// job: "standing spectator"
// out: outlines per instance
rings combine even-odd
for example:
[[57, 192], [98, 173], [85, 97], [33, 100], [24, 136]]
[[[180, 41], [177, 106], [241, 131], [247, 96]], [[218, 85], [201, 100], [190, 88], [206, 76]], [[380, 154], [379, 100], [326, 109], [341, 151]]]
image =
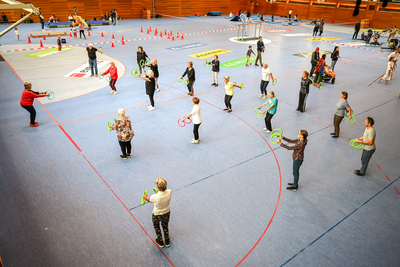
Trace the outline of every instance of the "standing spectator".
[[366, 43], [370, 43], [371, 38], [373, 33], [373, 32], [369, 27], [367, 38]]
[[118, 111], [119, 117], [111, 127], [112, 129], [117, 131], [117, 136], [121, 150], [122, 154], [119, 158], [126, 159], [131, 157], [131, 141], [134, 136], [134, 131], [132, 130], [132, 126], [131, 119], [127, 116], [125, 116], [125, 110], [121, 108], [122, 109], [118, 109]]
[[259, 40], [257, 43], [257, 57], [255, 63], [256, 66], [260, 66], [257, 64], [258, 60], [260, 61], [260, 65], [263, 66], [261, 53], [265, 51], [265, 46], [262, 40], [262, 35], [261, 37], [260, 35]]
[[114, 8], [115, 18], [115, 25], [118, 25], [118, 14], [116, 10]]
[[19, 38], [21, 34], [16, 26], [14, 33], [17, 37], [18, 42], [20, 39]]
[[187, 80], [188, 82], [187, 87], [189, 92], [188, 95], [193, 96], [194, 94], [194, 90], [193, 86], [195, 81], [195, 71], [193, 67], [193, 62], [189, 61], [187, 64], [188, 67], [187, 68], [184, 73], [181, 77], [181, 80], [187, 74], [188, 76]]
[[76, 17], [77, 15], [78, 9], [74, 6], [74, 9], [73, 10]]
[[301, 112], [305, 112], [306, 104], [306, 100], [309, 93], [309, 85], [312, 84], [317, 87], [319, 88], [320, 86], [315, 83], [309, 78], [309, 74], [307, 71], [303, 71], [302, 76], [301, 86], [299, 94], [299, 101], [298, 106], [296, 110]]
[[9, 23], [9, 21], [6, 14], [3, 12], [2, 15], [2, 19], [4, 24], [7, 23]]
[[378, 82], [380, 82], [383, 78], [386, 82], [384, 83], [389, 84], [388, 81], [391, 80], [393, 69], [395, 61], [394, 62], [394, 58], [393, 56], [389, 58], [389, 61], [387, 65], [387, 69], [385, 75], [383, 77], [379, 78]]
[[277, 141], [280, 145], [281, 146], [289, 150], [294, 150], [292, 155], [293, 161], [293, 170], [294, 182], [292, 183], [288, 183], [289, 187], [285, 188], [288, 190], [292, 191], [296, 191], [298, 188], [299, 174], [299, 170], [303, 162], [304, 158], [304, 153], [307, 142], [308, 132], [305, 130], [300, 130], [297, 136], [299, 138], [295, 140], [289, 139], [283, 136], [282, 137], [283, 140], [290, 143], [295, 143], [295, 146], [289, 146], [282, 144], [281, 140], [280, 139]]
[[57, 43], [58, 47], [58, 51], [61, 51], [62, 49], [62, 45], [61, 36], [58, 36]]
[[[96, 48], [94, 48], [92, 43], [91, 42], [87, 48], [86, 48], [88, 55], [89, 61], [89, 65], [91, 69], [91, 77], [95, 75], [96, 77], [98, 76], [97, 59], [96, 52], [99, 50]], [[100, 53], [102, 53], [101, 50]]]
[[110, 65], [109, 69], [105, 72], [102, 74], [105, 75], [109, 73], [110, 73], [110, 80], [109, 84], [112, 89], [111, 94], [117, 95], [118, 93], [116, 89], [115, 84], [118, 78], [117, 68], [114, 61], [110, 61]]
[[155, 81], [154, 74], [152, 70], [148, 70], [147, 73], [147, 75], [139, 74], [139, 75], [142, 79], [146, 81], [145, 83], [146, 93], [149, 97], [151, 105], [148, 107], [150, 111], [156, 110], [155, 109], [154, 97], [155, 89]]
[[170, 203], [172, 191], [169, 189], [167, 189], [167, 183], [164, 179], [160, 177], [161, 178], [157, 178], [156, 183], [158, 191], [157, 193], [152, 195], [149, 199], [147, 195], [143, 195], [143, 198], [147, 201], [153, 203], [154, 205], [152, 216], [153, 227], [154, 227], [157, 236], [156, 241], [157, 245], [161, 248], [165, 247], [160, 227], [160, 222], [163, 229], [165, 244], [166, 247], [170, 247], [170, 242], [168, 226], [170, 217]]
[[200, 126], [202, 122], [201, 109], [199, 105], [200, 99], [196, 97], [194, 97], [192, 98], [193, 106], [192, 111], [186, 116], [182, 119], [181, 118], [182, 123], [184, 120], [193, 116], [193, 122], [194, 126], [193, 131], [194, 137], [191, 141], [192, 144], [198, 144], [200, 141], [199, 137], [199, 133], [198, 131]]
[[364, 144], [361, 160], [362, 164], [362, 166], [360, 170], [355, 170], [354, 173], [359, 176], [364, 176], [366, 172], [369, 162], [376, 149], [375, 140], [376, 136], [376, 132], [373, 126], [374, 122], [373, 118], [369, 117], [368, 116], [364, 122], [364, 124], [366, 128], [362, 137], [357, 138], [356, 143]]
[[79, 27], [80, 37], [81, 39], [83, 33], [84, 38], [86, 39], [85, 33], [84, 32], [84, 28], [82, 23], [79, 23]]
[[231, 100], [232, 100], [234, 93], [234, 87], [242, 88], [240, 86], [235, 84], [232, 82], [230, 82], [230, 78], [229, 76], [225, 76], [224, 79], [225, 85], [225, 89], [226, 91], [224, 100], [226, 107], [224, 110], [225, 111], [232, 112]]
[[350, 120], [352, 117], [352, 110], [348, 102], [347, 101], [348, 93], [344, 91], [342, 91], [340, 97], [340, 101], [336, 104], [336, 108], [333, 122], [334, 126], [334, 131], [332, 134], [331, 132], [332, 138], [337, 138], [339, 137], [340, 129], [340, 124], [343, 119], [345, 115], [345, 112], [348, 112]]
[[112, 15], [113, 25], [116, 26], [116, 19], [117, 21], [116, 12], [114, 8], [112, 11]]
[[269, 99], [265, 103], [261, 105], [258, 109], [260, 109], [264, 106], [268, 104], [268, 108], [261, 113], [263, 114], [267, 113], [266, 118], [265, 116], [265, 121], [266, 129], [265, 127], [267, 133], [271, 132], [272, 130], [271, 120], [274, 115], [276, 114], [278, 103], [278, 101], [273, 91], [271, 91], [268, 93]]
[[27, 110], [30, 114], [30, 127], [35, 127], [39, 126], [38, 122], [35, 122], [36, 115], [36, 111], [34, 107], [33, 106], [34, 99], [37, 98], [42, 97], [49, 96], [49, 94], [45, 92], [36, 92], [31, 90], [32, 86], [30, 82], [25, 82], [24, 85], [25, 90], [24, 88], [20, 102], [21, 107]]
[[251, 45], [250, 45], [248, 50], [246, 54], [247, 58], [246, 66], [248, 66], [252, 64], [251, 61], [251, 54], [252, 52], [255, 56], [257, 55], [253, 52], [252, 47]]
[[267, 98], [267, 89], [266, 89], [271, 79], [274, 80], [273, 75], [271, 71], [268, 67], [268, 64], [266, 63], [263, 64], [262, 73], [262, 77], [260, 85], [260, 89], [261, 93], [259, 97]]
[[158, 81], [159, 76], [158, 65], [157, 59], [152, 59], [152, 63], [150, 64], [149, 65], [150, 69], [153, 71], [154, 75], [155, 83], [156, 87], [155, 91], [158, 92], [160, 91]]
[[252, 19], [250, 11], [248, 10], [246, 15], [247, 17], [247, 23], [251, 23], [252, 21]]
[[320, 59], [316, 68], [315, 74], [316, 73], [314, 80], [314, 82], [319, 84], [322, 80], [322, 76], [323, 77], [325, 70], [324, 68], [326, 64], [325, 58], [326, 60], [326, 56], [324, 53]]
[[138, 47], [137, 56], [137, 62], [139, 67], [139, 71], [141, 75], [142, 73], [142, 68], [144, 73], [145, 70], [145, 66], [146, 60], [147, 57], [150, 61], [152, 59], [147, 55], [145, 51], [144, 51], [142, 46], [140, 46]]
[[289, 12], [289, 21], [291, 19], [292, 11], [292, 9], [290, 9]]
[[218, 57], [218, 55], [214, 55], [214, 60], [211, 62], [208, 63], [212, 65], [212, 74], [213, 82], [212, 86], [218, 86], [218, 74], [220, 70], [220, 63]]
[[322, 19], [320, 24], [319, 31], [319, 36], [321, 36], [323, 32], [324, 24], [324, 20]]
[[334, 71], [335, 66], [339, 58], [340, 58], [339, 53], [339, 46], [335, 46], [333, 53], [331, 55], [331, 70]]
[[358, 35], [361, 25], [360, 22], [362, 21], [360, 21], [356, 23], [353, 36], [352, 39], [354, 39], [352, 40], [357, 39]]
[[44, 27], [44, 23], [45, 24], [43, 15], [39, 15], [39, 17], [41, 25], [42, 31], [45, 31]]
[[310, 74], [311, 79], [314, 74], [314, 71], [317, 65], [320, 58], [319, 53], [319, 48], [318, 46], [312, 54], [311, 59], [311, 63], [312, 67], [310, 73]]
[[318, 19], [314, 26], [313, 32], [313, 36], [317, 36], [318, 31], [320, 26], [320, 22], [319, 19]]

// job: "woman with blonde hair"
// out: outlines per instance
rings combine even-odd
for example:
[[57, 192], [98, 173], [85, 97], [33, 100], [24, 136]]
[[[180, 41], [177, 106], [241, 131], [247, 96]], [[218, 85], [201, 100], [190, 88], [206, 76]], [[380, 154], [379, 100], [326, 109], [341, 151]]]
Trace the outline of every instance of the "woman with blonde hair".
[[188, 77], [186, 80], [188, 81], [187, 87], [189, 92], [188, 95], [192, 96], [194, 95], [194, 91], [193, 87], [195, 80], [195, 71], [193, 67], [193, 62], [191, 61], [190, 60], [187, 64], [188, 67], [187, 68], [184, 73], [181, 77], [182, 80], [187, 73]]
[[131, 140], [134, 136], [134, 132], [132, 129], [131, 121], [129, 117], [125, 115], [125, 110], [121, 108], [118, 111], [119, 117], [111, 127], [112, 129], [117, 131], [117, 136], [122, 153], [123, 154], [119, 156], [123, 159], [126, 159], [131, 156]]
[[147, 73], [147, 75], [139, 74], [139, 75], [142, 79], [146, 81], [145, 84], [146, 89], [146, 93], [149, 97], [151, 105], [148, 107], [150, 111], [156, 110], [155, 109], [154, 97], [155, 87], [155, 82], [154, 73], [152, 70], [148, 70]]
[[225, 101], [226, 109], [225, 107], [224, 111], [232, 112], [231, 100], [232, 100], [234, 92], [234, 87], [242, 88], [240, 86], [235, 84], [232, 82], [230, 82], [230, 78], [229, 76], [225, 76], [224, 79], [225, 85], [225, 89], [226, 91], [224, 101]]
[[156, 86], [156, 90], [154, 91], [158, 92], [160, 91], [158, 83], [159, 72], [158, 71], [158, 66], [157, 59], [152, 59], [152, 62], [148, 65], [153, 72], [154, 73], [154, 77]]
[[110, 61], [110, 65], [109, 69], [105, 72], [102, 74], [105, 75], [109, 73], [110, 73], [110, 79], [111, 79], [109, 84], [112, 89], [112, 91], [110, 93], [115, 95], [119, 93], [117, 91], [115, 85], [115, 84], [118, 78], [117, 68], [114, 61]]

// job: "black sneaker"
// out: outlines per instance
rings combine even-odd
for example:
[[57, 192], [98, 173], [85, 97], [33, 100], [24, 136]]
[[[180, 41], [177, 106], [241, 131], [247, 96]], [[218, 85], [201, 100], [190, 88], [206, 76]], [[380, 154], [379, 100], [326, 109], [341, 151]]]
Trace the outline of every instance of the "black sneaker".
[[361, 174], [360, 170], [355, 170], [354, 173], [355, 174], [359, 176], [364, 176], [364, 174]]
[[255, 64], [255, 66], [260, 66], [257, 64]]
[[223, 110], [226, 111], [230, 109], [226, 108]]
[[293, 186], [293, 183], [288, 183], [289, 186]]
[[334, 133], [330, 133], [330, 135], [337, 135]]
[[215, 84], [215, 87], [219, 86], [217, 85], [219, 84]]
[[165, 241], [165, 245], [166, 247], [170, 247], [171, 244], [170, 243], [169, 239]]
[[162, 248], [164, 247], [164, 243], [161, 239], [161, 241], [156, 240], [157, 245], [161, 248]]
[[330, 137], [334, 138], [338, 138], [340, 136], [333, 135]]
[[214, 86], [216, 84], [214, 83], [210, 85]]
[[296, 188], [292, 186], [288, 187], [285, 189], [292, 191], [297, 191], [297, 186]]
[[125, 159], [129, 158], [128, 157], [124, 155], [120, 155], [120, 158]]
[[127, 154], [127, 157], [130, 158], [131, 158], [131, 154]]

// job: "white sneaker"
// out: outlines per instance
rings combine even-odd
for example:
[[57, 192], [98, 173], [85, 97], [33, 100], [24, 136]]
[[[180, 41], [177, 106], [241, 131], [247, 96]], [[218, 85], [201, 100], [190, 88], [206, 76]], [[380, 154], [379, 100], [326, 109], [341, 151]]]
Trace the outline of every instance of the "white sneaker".
[[272, 131], [266, 130], [267, 133], [270, 133]]
[[263, 98], [264, 99], [268, 98], [267, 97], [266, 94]]
[[148, 109], [151, 111], [155, 110], [155, 107], [152, 107]]
[[267, 128], [262, 128], [265, 130], [267, 130]]
[[148, 106], [148, 109], [152, 108], [152, 106]]
[[119, 93], [116, 91], [114, 91], [114, 95], [117, 95]]
[[114, 91], [111, 91], [110, 94], [114, 94]]
[[264, 97], [264, 95], [262, 93], [259, 97], [262, 98], [260, 97]]
[[199, 140], [192, 140], [191, 143], [194, 144], [198, 144], [199, 142]]
[[159, 90], [158, 88], [154, 91], [159, 92], [160, 92], [160, 88]]

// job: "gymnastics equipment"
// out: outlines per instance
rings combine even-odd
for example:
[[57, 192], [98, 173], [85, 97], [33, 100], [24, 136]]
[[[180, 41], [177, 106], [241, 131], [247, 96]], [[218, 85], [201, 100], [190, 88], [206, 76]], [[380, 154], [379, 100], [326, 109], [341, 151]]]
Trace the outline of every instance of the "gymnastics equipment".
[[[239, 84], [241, 91], [243, 89], [244, 85], [245, 84], [241, 83]], [[234, 80], [233, 84], [236, 85], [237, 84]]]
[[203, 66], [207, 66], [208, 64], [208, 67], [211, 67], [211, 62], [209, 62], [205, 59], [203, 62]]
[[272, 85], [276, 85], [277, 83], [277, 78], [274, 78], [272, 82]]
[[[246, 23], [238, 24], [238, 38], [235, 40], [239, 41], [243, 41], [244, 42], [250, 40], [255, 40], [259, 39], [259, 36], [261, 36], [261, 31], [262, 25], [261, 27], [261, 22], [255, 22], [253, 23]], [[254, 36], [252, 37], [244, 37], [246, 34], [246, 29], [249, 29], [250, 27], [254, 27]]]
[[[355, 116], [353, 116], [353, 114], [354, 110], [351, 110], [351, 115], [353, 119], [354, 117], [354, 121], [350, 121], [350, 118], [347, 118], [347, 122], [350, 124], [352, 124], [356, 122], [357, 121], [357, 117]], [[349, 117], [348, 112], [346, 112], [345, 115], [347, 117]]]
[[181, 128], [182, 127], [186, 126], [186, 124], [189, 124], [193, 121], [189, 118], [186, 118], [190, 121], [188, 122], [187, 123], [185, 119], [183, 122], [183, 126], [181, 123], [181, 119], [178, 119], [178, 124]]
[[350, 141], [351, 146], [352, 146], [357, 149], [362, 149], [364, 146], [365, 145], [361, 143], [360, 145], [355, 145], [356, 143], [354, 142], [358, 140], [356, 139], [354, 139]]
[[135, 77], [136, 78], [140, 77], [139, 76], [139, 72], [137, 68], [132, 68], [131, 73], [131, 75]]
[[[262, 114], [262, 109], [257, 107], [256, 107], [254, 111], [255, 111], [255, 112], [258, 116], [259, 118], [264, 119], [265, 119], [266, 115], [267, 114], [263, 114], [264, 116], [263, 118], [262, 115], [259, 114]], [[258, 110], [260, 111], [257, 111]]]
[[178, 78], [178, 82], [182, 83], [182, 82], [186, 85], [190, 84], [189, 83], [189, 81], [184, 79], [183, 78], [182, 76], [179, 80]]
[[141, 200], [141, 205], [143, 205], [147, 202], [146, 201], [143, 197], [143, 195], [147, 195], [147, 190], [144, 190]]
[[321, 81], [319, 84], [320, 85], [319, 90], [323, 90], [322, 89], [324, 85]]

